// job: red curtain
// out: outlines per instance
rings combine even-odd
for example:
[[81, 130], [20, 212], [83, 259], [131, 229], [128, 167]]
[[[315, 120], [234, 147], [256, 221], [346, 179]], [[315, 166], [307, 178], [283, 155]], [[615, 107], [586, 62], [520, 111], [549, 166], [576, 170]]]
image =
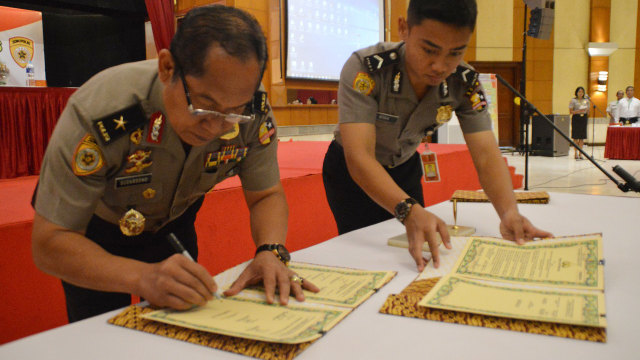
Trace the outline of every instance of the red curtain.
[[172, 40], [174, 33], [174, 7], [173, 0], [145, 0], [147, 10], [151, 24], [157, 51], [164, 49], [169, 49], [171, 40]]
[[68, 100], [76, 88], [34, 88], [0, 87], [0, 179], [39, 174], [43, 155], [54, 127]]

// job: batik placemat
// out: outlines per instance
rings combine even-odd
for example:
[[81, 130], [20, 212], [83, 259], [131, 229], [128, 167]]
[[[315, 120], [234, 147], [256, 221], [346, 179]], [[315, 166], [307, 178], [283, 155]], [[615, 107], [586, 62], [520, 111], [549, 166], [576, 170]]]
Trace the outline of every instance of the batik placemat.
[[414, 281], [399, 294], [389, 296], [380, 310], [381, 313], [409, 317], [476, 326], [532, 333], [598, 342], [606, 342], [606, 329], [602, 328], [570, 325], [545, 322], [513, 319], [429, 308], [418, 306], [418, 302], [426, 295], [440, 278], [430, 278], [428, 279]]
[[[489, 202], [487, 194], [481, 191], [464, 190], [456, 190], [451, 197], [451, 201], [455, 200], [459, 202]], [[549, 201], [549, 194], [546, 192], [514, 192], [517, 203], [547, 204]]]

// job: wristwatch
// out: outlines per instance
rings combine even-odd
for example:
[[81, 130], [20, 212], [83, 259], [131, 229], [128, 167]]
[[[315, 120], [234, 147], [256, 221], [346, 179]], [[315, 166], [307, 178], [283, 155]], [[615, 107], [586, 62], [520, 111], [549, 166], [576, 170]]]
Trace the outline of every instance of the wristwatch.
[[395, 208], [395, 216], [403, 225], [406, 218], [409, 214], [413, 205], [418, 204], [418, 201], [412, 198], [408, 198], [398, 203]]
[[285, 266], [288, 266], [291, 258], [290, 254], [284, 245], [276, 243], [274, 244], [264, 244], [258, 247], [256, 250], [254, 257], [259, 253], [263, 251], [271, 251], [279, 260], [283, 262]]

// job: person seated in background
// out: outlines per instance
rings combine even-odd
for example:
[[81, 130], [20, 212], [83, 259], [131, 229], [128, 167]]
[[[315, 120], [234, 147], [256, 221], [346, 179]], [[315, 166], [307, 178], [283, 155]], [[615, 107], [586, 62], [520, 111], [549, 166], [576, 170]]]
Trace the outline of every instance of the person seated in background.
[[[107, 69], [91, 78], [73, 94], [59, 120], [46, 151], [34, 200], [35, 215], [33, 224], [32, 245], [34, 263], [42, 270], [61, 279], [66, 299], [69, 322], [76, 321], [129, 305], [132, 293], [157, 306], [183, 310], [195, 305], [204, 305], [218, 289], [207, 269], [175, 251], [165, 237], [174, 233], [193, 258], [197, 259], [198, 247], [194, 222], [207, 192], [223, 179], [236, 175], [240, 177], [251, 219], [251, 232], [257, 249], [254, 258], [225, 295], [234, 295], [248, 285], [263, 282], [268, 302], [273, 302], [277, 286], [280, 304], [287, 304], [290, 291], [299, 300], [304, 300], [302, 288], [319, 291], [311, 282], [301, 280], [286, 264], [290, 258], [285, 247], [288, 211], [285, 195], [280, 181], [277, 160], [276, 126], [261, 83], [267, 59], [265, 36], [255, 18], [240, 9], [214, 5], [195, 8], [185, 16], [168, 49], [160, 50], [158, 59], [126, 64]], [[237, 204], [217, 204], [221, 206], [241, 206]], [[225, 221], [221, 219], [208, 219], [204, 221]]]
[[341, 234], [395, 217], [405, 226], [409, 243], [409, 251], [420, 272], [424, 269], [426, 262], [422, 252], [424, 241], [428, 242], [435, 268], [439, 266], [438, 232], [446, 248], [451, 248], [447, 226], [440, 218], [425, 209], [422, 190], [422, 163], [416, 150], [422, 138], [433, 133], [437, 128], [451, 119], [453, 110], [457, 114], [473, 161], [484, 189], [501, 219], [500, 230], [503, 237], [522, 244], [527, 239], [552, 236], [548, 232], [537, 229], [518, 210], [511, 179], [492, 130], [486, 97], [478, 79], [478, 73], [461, 61], [476, 24], [477, 8], [475, 0], [410, 0], [406, 19], [399, 18], [400, 43], [380, 43], [353, 53], [342, 69], [338, 93], [339, 124], [324, 159], [323, 178], [327, 199]]
[[624, 97], [624, 93], [621, 89], [616, 92], [616, 96], [617, 100], [610, 102], [607, 107], [606, 111], [610, 118], [609, 124], [616, 124], [620, 122], [619, 117], [619, 104], [620, 100]]
[[310, 96], [307, 100], [307, 104], [318, 104], [317, 100], [312, 96]]
[[640, 100], [634, 97], [634, 86], [628, 86], [625, 91], [626, 97], [622, 98], [618, 104], [619, 108], [618, 108], [620, 123], [623, 125], [629, 125], [637, 122], [640, 115]]

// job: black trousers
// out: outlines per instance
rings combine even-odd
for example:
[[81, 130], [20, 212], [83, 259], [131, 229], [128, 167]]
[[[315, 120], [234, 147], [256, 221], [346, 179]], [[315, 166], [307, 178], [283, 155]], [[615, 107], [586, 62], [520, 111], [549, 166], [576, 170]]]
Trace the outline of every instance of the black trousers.
[[[204, 197], [201, 197], [178, 218], [168, 224], [156, 233], [146, 232], [136, 236], [126, 236], [121, 233], [119, 226], [108, 222], [94, 215], [87, 228], [85, 236], [99, 245], [105, 250], [111, 254], [150, 263], [160, 262], [174, 254], [176, 252], [166, 239], [166, 235], [173, 232], [183, 244], [186, 250], [196, 259], [198, 254], [197, 239], [194, 224], [197, 213], [203, 203]], [[131, 294], [98, 291], [80, 287], [61, 281], [65, 293], [67, 312], [69, 322], [74, 322], [126, 306], [131, 304]]]
[[[343, 148], [334, 140], [330, 145], [324, 159], [323, 168], [323, 180], [327, 199], [337, 225], [339, 234], [355, 230], [393, 218], [393, 215], [373, 201], [352, 179], [347, 168]], [[416, 152], [411, 158], [404, 163], [394, 168], [385, 168], [396, 184], [417, 201], [424, 207], [422, 184], [422, 167], [419, 154]]]

